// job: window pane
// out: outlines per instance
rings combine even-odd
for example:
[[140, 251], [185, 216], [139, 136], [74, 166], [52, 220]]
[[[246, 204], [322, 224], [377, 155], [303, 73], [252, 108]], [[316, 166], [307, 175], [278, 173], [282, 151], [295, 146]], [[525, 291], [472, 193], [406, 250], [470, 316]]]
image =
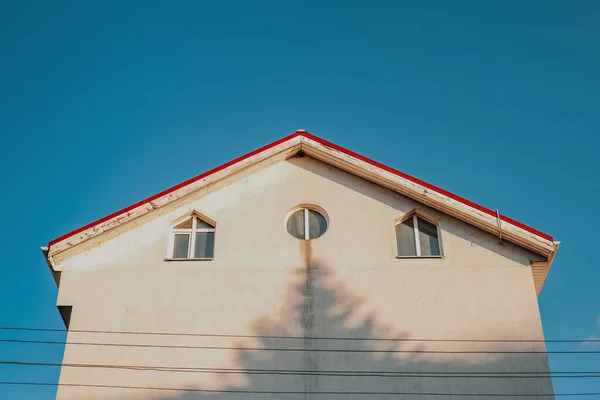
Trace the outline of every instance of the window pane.
[[324, 234], [327, 229], [327, 224], [326, 220], [323, 215], [313, 210], [308, 210], [309, 239], [317, 238]]
[[214, 229], [214, 226], [213, 226], [208, 223], [204, 221], [199, 218], [197, 218], [197, 229]]
[[197, 232], [196, 235], [194, 255], [194, 258], [207, 258], [212, 259], [214, 252], [214, 232]]
[[418, 217], [417, 220], [419, 231], [419, 237], [421, 253], [422, 256], [437, 256], [441, 255], [440, 250], [437, 230], [437, 226], [423, 219]]
[[188, 258], [189, 240], [190, 235], [186, 234], [174, 234], [173, 258]]
[[175, 226], [174, 229], [191, 229], [192, 227], [192, 220], [191, 218]]
[[305, 239], [304, 226], [304, 210], [302, 209], [295, 212], [288, 218], [287, 225], [287, 229], [290, 234], [295, 237], [299, 239]]
[[411, 217], [405, 221], [400, 224], [396, 225], [396, 234], [398, 254], [400, 256], [416, 256], [416, 249], [414, 233], [414, 229], [413, 218]]

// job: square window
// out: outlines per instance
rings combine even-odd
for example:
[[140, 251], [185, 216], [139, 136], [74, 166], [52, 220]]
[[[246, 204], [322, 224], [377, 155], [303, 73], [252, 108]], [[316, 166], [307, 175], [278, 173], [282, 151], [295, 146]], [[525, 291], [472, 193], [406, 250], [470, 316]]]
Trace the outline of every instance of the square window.
[[424, 256], [440, 256], [440, 249], [438, 237], [437, 226], [421, 218], [417, 218], [419, 231], [419, 239], [421, 255]]
[[398, 254], [400, 256], [416, 256], [417, 254], [414, 235], [414, 227], [413, 218], [409, 218], [396, 226], [396, 234]]
[[194, 258], [213, 259], [214, 243], [214, 238], [215, 232], [196, 232], [195, 241]]
[[175, 234], [174, 237], [173, 254], [173, 258], [188, 258], [189, 252], [190, 238], [190, 234]]

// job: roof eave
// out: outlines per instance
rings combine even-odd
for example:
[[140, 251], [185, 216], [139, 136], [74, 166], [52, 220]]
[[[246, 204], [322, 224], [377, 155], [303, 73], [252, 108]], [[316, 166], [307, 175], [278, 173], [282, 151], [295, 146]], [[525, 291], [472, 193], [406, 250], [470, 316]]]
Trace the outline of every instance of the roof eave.
[[328, 163], [390, 189], [464, 221], [546, 257], [551, 260], [556, 250], [552, 237], [495, 212], [413, 177], [348, 150], [303, 131], [298, 131], [293, 134], [238, 158], [149, 198], [49, 242], [48, 258], [78, 246], [82, 243], [128, 223], [165, 206], [182, 200], [241, 171], [285, 159], [292, 156], [301, 148], [310, 156]]
[[548, 235], [540, 236], [537, 231], [522, 224], [517, 225], [510, 219], [480, 206], [476, 207], [466, 203], [462, 198], [444, 193], [431, 185], [359, 155], [351, 154], [332, 144], [311, 136], [305, 135], [302, 139], [302, 147], [306, 154], [397, 192], [440, 211], [476, 226], [481, 229], [549, 258], [554, 251], [554, 244], [552, 238]]

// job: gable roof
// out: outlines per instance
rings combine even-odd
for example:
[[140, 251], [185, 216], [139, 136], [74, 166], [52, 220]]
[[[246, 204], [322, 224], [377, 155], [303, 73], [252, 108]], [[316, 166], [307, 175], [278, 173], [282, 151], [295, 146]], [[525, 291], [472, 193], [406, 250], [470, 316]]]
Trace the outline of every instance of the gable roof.
[[303, 130], [299, 130], [294, 133], [150, 197], [50, 241], [48, 245], [48, 258], [52, 256], [155, 210], [198, 191], [207, 186], [245, 169], [283, 160], [295, 155], [300, 149], [308, 155], [395, 191], [498, 236], [506, 240], [545, 256], [548, 260], [544, 278], [558, 246], [549, 235], [490, 209], [407, 174], [313, 135]]

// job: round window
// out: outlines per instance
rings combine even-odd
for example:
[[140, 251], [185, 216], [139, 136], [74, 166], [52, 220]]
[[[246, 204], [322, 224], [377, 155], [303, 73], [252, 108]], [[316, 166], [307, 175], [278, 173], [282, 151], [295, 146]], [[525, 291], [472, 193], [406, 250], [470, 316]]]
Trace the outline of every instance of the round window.
[[323, 235], [326, 231], [328, 226], [327, 220], [324, 215], [313, 209], [305, 208], [301, 208], [292, 212], [288, 217], [286, 223], [287, 231], [293, 236], [299, 239], [308, 240], [317, 238]]

